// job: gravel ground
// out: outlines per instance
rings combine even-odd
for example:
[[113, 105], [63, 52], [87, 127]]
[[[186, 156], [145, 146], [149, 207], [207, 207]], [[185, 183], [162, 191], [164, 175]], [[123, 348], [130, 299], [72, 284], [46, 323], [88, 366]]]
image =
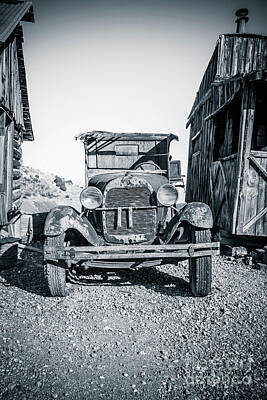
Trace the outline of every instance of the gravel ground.
[[177, 267], [169, 266], [120, 273], [109, 277], [93, 276], [88, 286], [70, 285], [70, 295], [64, 299], [47, 297], [43, 283], [41, 255], [24, 252], [22, 262], [15, 268], [0, 272], [0, 344], [1, 352], [0, 375], [0, 398], [10, 400], [47, 399], [170, 399], [185, 399], [189, 400], [206, 399], [264, 399], [264, 357], [266, 316], [264, 311], [266, 274], [243, 264], [218, 257], [213, 261], [213, 293], [205, 298], [193, 298], [189, 291], [187, 262], [180, 263]]

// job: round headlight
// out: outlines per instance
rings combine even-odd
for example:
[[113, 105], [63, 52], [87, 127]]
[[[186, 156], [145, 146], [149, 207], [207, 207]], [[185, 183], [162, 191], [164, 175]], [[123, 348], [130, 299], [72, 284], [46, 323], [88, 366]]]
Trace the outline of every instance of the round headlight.
[[102, 203], [102, 195], [101, 191], [97, 188], [92, 186], [89, 186], [82, 191], [80, 195], [80, 200], [83, 206], [88, 209], [90, 210], [95, 209], [101, 205]]
[[157, 194], [157, 198], [160, 203], [165, 206], [171, 206], [175, 204], [178, 200], [178, 192], [174, 186], [170, 184], [163, 184], [158, 190]]

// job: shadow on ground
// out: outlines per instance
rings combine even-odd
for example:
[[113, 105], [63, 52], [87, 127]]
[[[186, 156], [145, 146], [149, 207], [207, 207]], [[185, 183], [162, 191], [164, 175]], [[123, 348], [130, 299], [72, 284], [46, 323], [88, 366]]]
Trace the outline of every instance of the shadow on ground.
[[42, 296], [49, 296], [45, 286], [42, 264], [43, 264], [43, 258], [41, 254], [31, 253], [28, 251], [22, 251], [20, 258], [16, 266], [4, 270], [0, 270], [0, 274], [1, 282], [6, 286], [14, 286], [24, 290], [28, 292], [36, 294]]
[[[168, 296], [179, 296], [186, 297], [191, 296], [188, 282], [182, 278], [171, 275], [173, 266], [170, 264], [170, 274], [159, 270], [155, 267], [144, 268], [137, 270], [118, 270], [112, 273], [97, 269], [91, 269], [87, 279], [83, 284], [90, 286], [116, 286], [120, 287], [129, 286], [142, 286]], [[49, 296], [44, 280], [43, 267], [43, 259], [41, 254], [24, 251], [20, 255], [20, 260], [15, 267], [0, 271], [0, 282], [6, 286], [14, 286], [34, 294], [45, 297]], [[75, 289], [76, 284], [72, 284], [73, 288]]]
[[191, 296], [191, 294], [188, 282], [182, 278], [171, 275], [172, 267], [174, 266], [170, 265], [170, 274], [159, 270], [155, 267], [142, 268], [138, 270], [120, 270], [115, 272], [111, 275], [105, 272], [95, 271], [95, 275], [90, 275], [87, 281], [88, 286], [108, 285], [109, 286], [142, 286], [168, 296], [177, 296], [186, 297]]

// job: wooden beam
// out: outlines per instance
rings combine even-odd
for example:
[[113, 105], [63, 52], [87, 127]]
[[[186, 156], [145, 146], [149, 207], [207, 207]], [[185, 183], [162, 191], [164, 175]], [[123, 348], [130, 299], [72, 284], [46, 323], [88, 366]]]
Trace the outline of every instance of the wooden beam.
[[246, 171], [248, 167], [248, 157], [251, 147], [251, 139], [252, 135], [254, 118], [255, 98], [255, 91], [253, 87], [249, 84], [247, 84], [244, 89], [242, 101], [241, 112], [241, 116], [239, 134], [238, 152], [237, 169], [237, 180], [235, 196], [233, 218], [233, 225], [232, 234], [242, 233], [242, 226], [244, 210], [244, 199], [241, 195], [243, 189], [245, 184], [243, 179], [244, 171]]
[[250, 156], [260, 158], [266, 158], [266, 151], [251, 150], [250, 155]]
[[232, 154], [228, 156], [220, 158], [218, 158], [218, 161], [223, 161], [221, 162], [231, 160], [237, 158], [237, 153], [233, 154]]
[[191, 140], [192, 142], [197, 139], [200, 135], [201, 134], [201, 130], [199, 130], [192, 138]]
[[226, 108], [227, 108], [230, 103], [232, 102], [239, 92], [240, 90], [240, 88], [237, 88], [239, 89], [235, 91], [228, 100], [223, 103], [225, 104], [223, 104], [213, 112], [209, 115], [206, 117], [205, 117], [204, 121], [206, 121], [210, 119], [211, 118], [215, 117], [215, 116]]
[[200, 155], [200, 151], [198, 151], [192, 154], [192, 158], [195, 157], [199, 156]]
[[249, 155], [249, 160], [253, 167], [259, 170], [259, 171], [263, 176], [264, 179], [267, 179], [267, 172], [258, 162], [254, 157], [250, 156]]
[[6, 126], [6, 115], [4, 111], [0, 116], [0, 225], [4, 225], [7, 223], [6, 204], [6, 159], [7, 149]]
[[191, 122], [193, 118], [196, 113], [200, 108], [211, 96], [211, 89], [209, 89], [206, 93], [203, 98], [195, 107], [192, 111], [188, 118], [187, 124], [186, 125], [186, 129], [187, 129]]
[[13, 140], [14, 128], [14, 124], [13, 122], [8, 126], [7, 131], [7, 164], [6, 168], [7, 180], [6, 188], [7, 188], [6, 194], [7, 192], [7, 198], [6, 209], [7, 213], [11, 210], [12, 206], [12, 200], [13, 180]]
[[4, 112], [0, 115], [0, 192], [3, 190], [2, 186], [4, 182], [4, 176], [5, 156], [5, 126], [6, 116]]
[[248, 230], [251, 226], [255, 223], [267, 213], [267, 207], [265, 207], [265, 208], [249, 221], [243, 228], [244, 231]]

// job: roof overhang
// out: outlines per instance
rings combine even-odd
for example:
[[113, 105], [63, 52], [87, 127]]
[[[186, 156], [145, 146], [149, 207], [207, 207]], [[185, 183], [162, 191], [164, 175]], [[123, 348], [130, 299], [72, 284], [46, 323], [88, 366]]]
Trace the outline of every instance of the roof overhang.
[[1, 0], [0, 3], [0, 44], [5, 43], [14, 30], [21, 21], [34, 22], [34, 18], [32, 2], [14, 1], [5, 1]]
[[15, 36], [17, 40], [17, 54], [19, 70], [19, 78], [20, 82], [21, 98], [23, 109], [23, 115], [24, 127], [18, 128], [22, 130], [23, 139], [32, 141], [34, 139], [32, 129], [31, 119], [29, 109], [29, 105], [27, 88], [26, 75], [24, 61], [22, 44], [23, 42], [23, 32], [20, 23], [21, 21], [34, 22], [34, 18], [32, 2], [25, 1], [0, 0], [0, 46], [6, 46]]

